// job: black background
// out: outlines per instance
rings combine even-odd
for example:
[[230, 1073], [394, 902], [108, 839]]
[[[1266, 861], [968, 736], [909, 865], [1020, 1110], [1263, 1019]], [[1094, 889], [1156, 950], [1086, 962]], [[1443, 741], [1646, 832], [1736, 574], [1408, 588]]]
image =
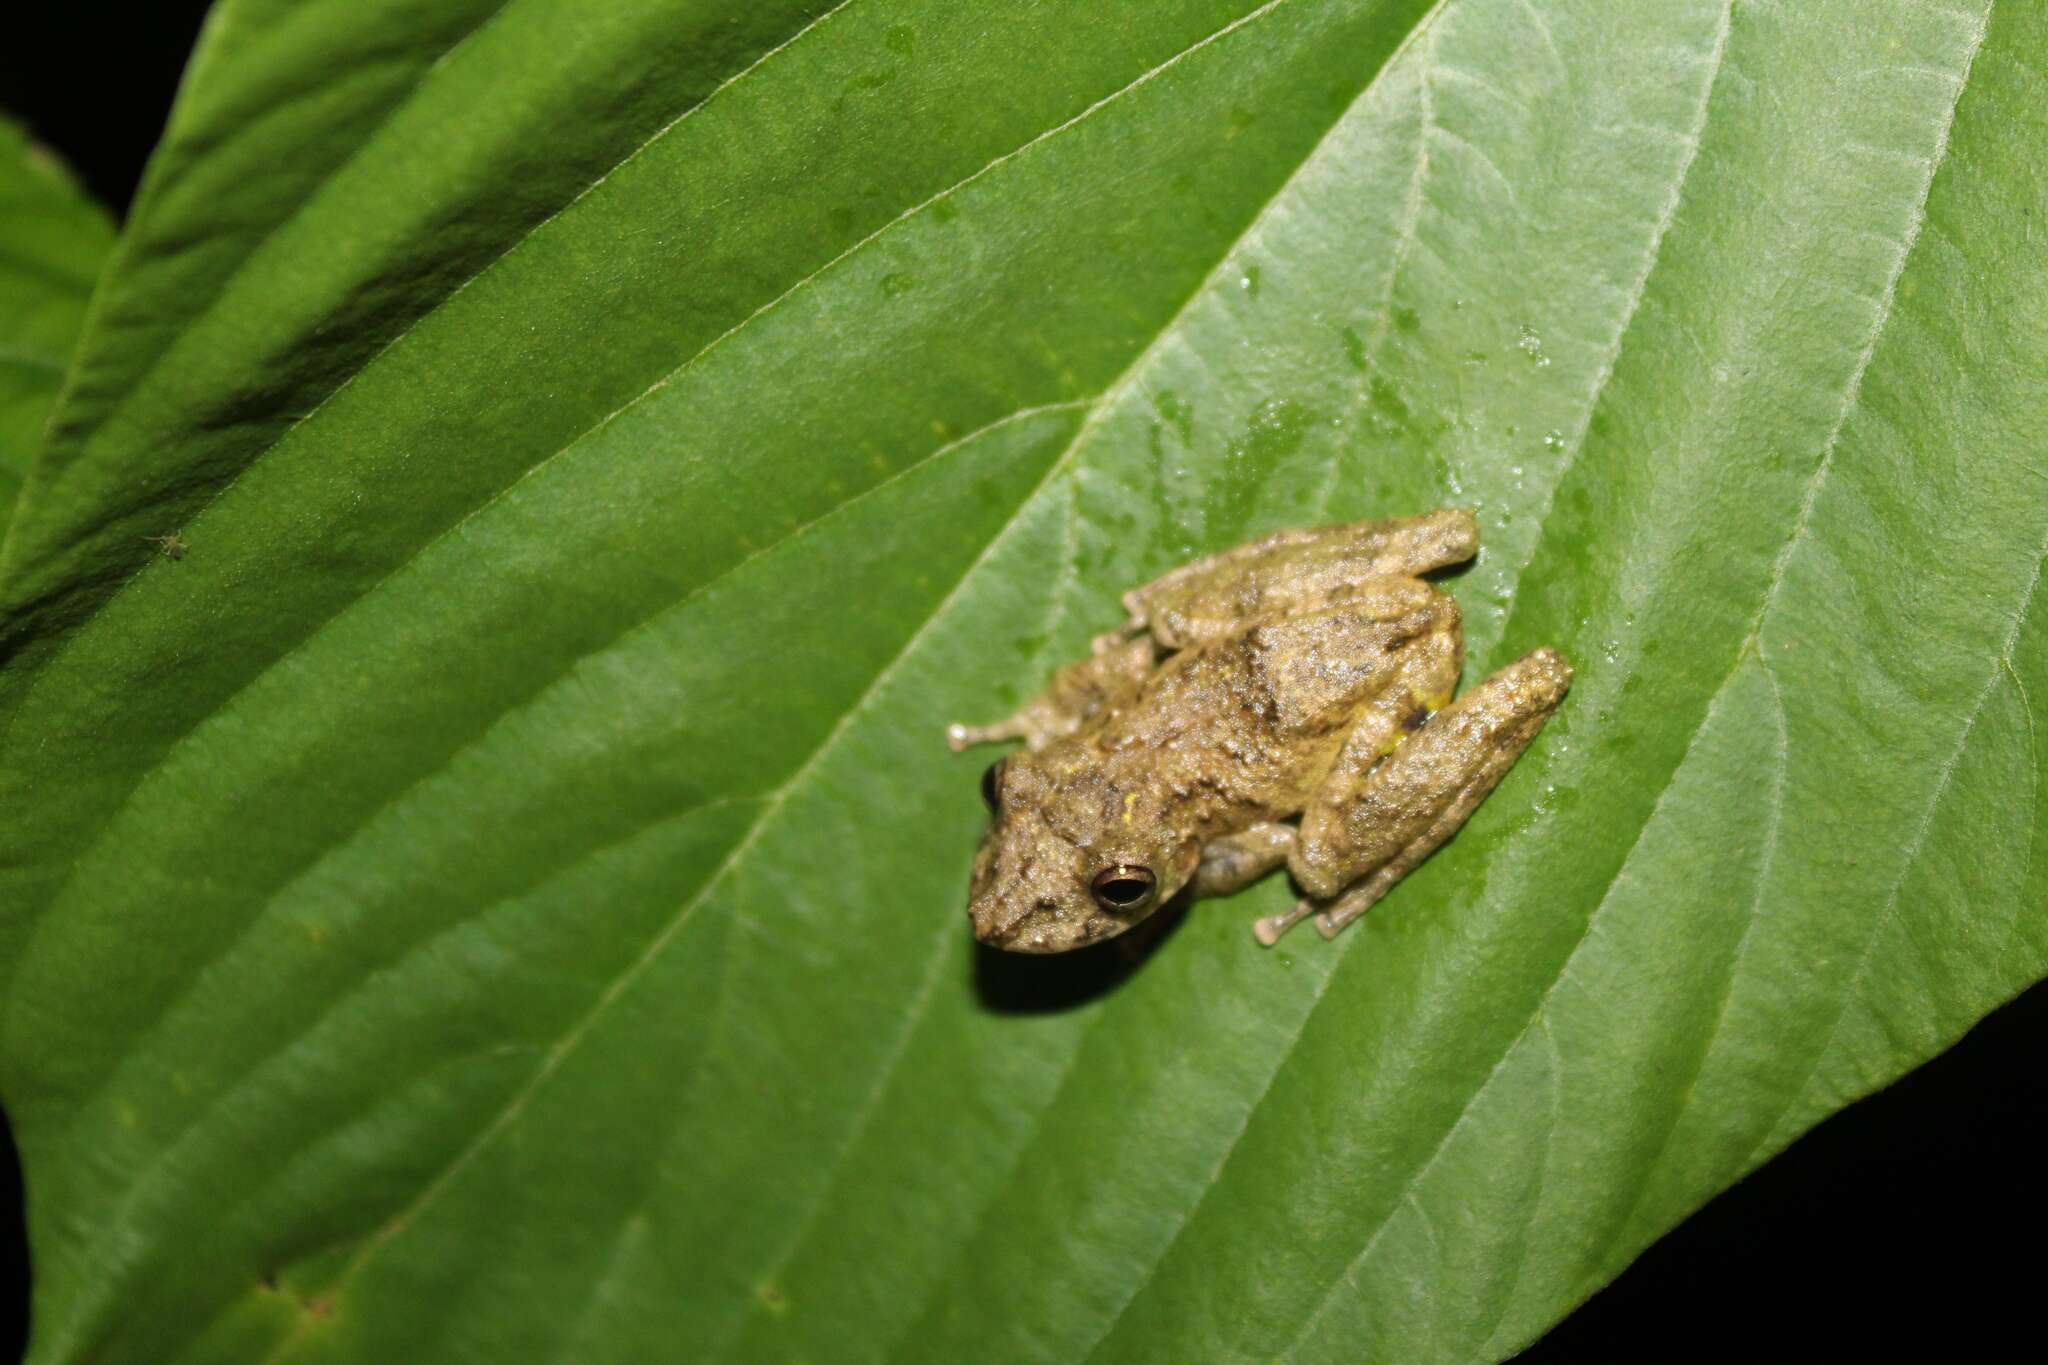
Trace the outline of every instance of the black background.
[[[1674, 1359], [1889, 1359], [1922, 1349], [1952, 1361], [2033, 1360], [2044, 1355], [2034, 1308], [2043, 1286], [2044, 1134], [2048, 1134], [2048, 983], [1991, 1016], [1948, 1054], [1889, 1089], [1836, 1115], [1676, 1230], [1521, 1358], [1530, 1365]], [[101, 201], [123, 212], [163, 122], [205, 5], [190, 0], [123, 5], [101, 1], [13, 6], [0, 47], [0, 104], [64, 157]], [[0, 1360], [21, 1353], [29, 1272], [20, 1211], [20, 1173], [9, 1141], [0, 1155]]]

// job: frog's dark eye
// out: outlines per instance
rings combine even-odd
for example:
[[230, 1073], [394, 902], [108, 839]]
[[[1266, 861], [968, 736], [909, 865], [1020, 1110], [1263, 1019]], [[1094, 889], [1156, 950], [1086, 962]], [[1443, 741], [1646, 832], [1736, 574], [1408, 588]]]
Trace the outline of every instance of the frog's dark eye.
[[1156, 884], [1156, 878], [1151, 870], [1143, 866], [1119, 865], [1102, 870], [1091, 881], [1091, 894], [1098, 905], [1111, 912], [1125, 913], [1140, 907], [1150, 899]]
[[981, 795], [991, 812], [998, 811], [1002, 792], [1002, 778], [1003, 760], [997, 760], [986, 769], [981, 780]]

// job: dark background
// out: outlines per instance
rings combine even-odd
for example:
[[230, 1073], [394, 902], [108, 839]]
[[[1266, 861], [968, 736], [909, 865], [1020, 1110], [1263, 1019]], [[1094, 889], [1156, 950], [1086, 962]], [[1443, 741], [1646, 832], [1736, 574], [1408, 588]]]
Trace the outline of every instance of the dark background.
[[[2043, 1216], [2048, 1213], [2048, 1182], [2040, 1174], [2048, 1117], [2048, 983], [1989, 1017], [1951, 1052], [1880, 1094], [1842, 1111], [1682, 1225], [1520, 1359], [1527, 1365], [1674, 1359], [1890, 1359], [1924, 1349], [1954, 1361], [2031, 1360], [2044, 1356], [2035, 1307], [2043, 1288]], [[141, 4], [77, 0], [12, 6], [0, 52], [0, 105], [64, 157], [100, 201], [124, 213], [168, 109], [205, 5], [194, 0]], [[10, 1140], [0, 1144], [0, 1361], [18, 1358], [24, 1338], [29, 1269], [21, 1216], [20, 1172]]]

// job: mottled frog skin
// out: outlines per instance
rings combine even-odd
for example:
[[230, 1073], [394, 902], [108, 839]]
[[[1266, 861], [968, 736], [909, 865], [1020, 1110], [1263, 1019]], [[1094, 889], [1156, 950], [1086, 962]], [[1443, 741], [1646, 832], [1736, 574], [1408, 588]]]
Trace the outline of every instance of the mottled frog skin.
[[1310, 915], [1326, 938], [1352, 922], [1456, 830], [1533, 739], [1570, 687], [1571, 667], [1549, 647], [1535, 650], [1454, 699], [1464, 653], [1458, 605], [1420, 575], [1472, 558], [1479, 540], [1471, 514], [1447, 508], [1423, 516], [1287, 530], [1182, 567], [1124, 596], [1128, 620], [1009, 719], [988, 727], [951, 726], [953, 747], [1016, 737], [1026, 747], [992, 764], [982, 784], [994, 818], [974, 863], [968, 912], [979, 940], [1012, 951], [1052, 954], [1124, 933], [1178, 894], [1224, 895], [1284, 864], [1305, 895], [1291, 911], [1258, 921], [1254, 934], [1266, 945]]

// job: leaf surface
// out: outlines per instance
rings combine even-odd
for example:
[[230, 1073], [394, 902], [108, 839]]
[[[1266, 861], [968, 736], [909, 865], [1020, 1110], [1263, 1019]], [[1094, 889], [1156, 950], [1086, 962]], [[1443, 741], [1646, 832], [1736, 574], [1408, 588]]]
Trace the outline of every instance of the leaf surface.
[[0, 114], [0, 534], [6, 530], [85, 317], [88, 297], [113, 240], [113, 226], [50, 152], [33, 141], [19, 124]]
[[[1498, 1360], [1533, 1338], [1678, 1219], [1832, 1110], [1925, 1059], [2047, 968], [2037, 703], [2048, 646], [2036, 604], [2047, 532], [2040, 97], [2048, 18], [2022, 5], [1236, 1], [1119, 11], [1088, 4], [310, 6], [230, 0], [214, 13], [6, 555], [0, 619], [0, 947], [8, 972], [0, 1077], [25, 1157], [37, 1270], [35, 1361], [432, 1359]], [[1277, 881], [1196, 912], [1141, 965], [977, 954], [960, 916], [982, 758], [947, 754], [942, 722], [1001, 714], [1114, 619], [1117, 590], [1271, 527], [1449, 504], [1478, 509], [1486, 551], [1457, 578], [1474, 676], [1541, 643], [1579, 667], [1568, 705], [1462, 834], [1342, 940], [1256, 950], [1246, 924], [1287, 897]], [[174, 563], [136, 541], [169, 525], [192, 547]]]

